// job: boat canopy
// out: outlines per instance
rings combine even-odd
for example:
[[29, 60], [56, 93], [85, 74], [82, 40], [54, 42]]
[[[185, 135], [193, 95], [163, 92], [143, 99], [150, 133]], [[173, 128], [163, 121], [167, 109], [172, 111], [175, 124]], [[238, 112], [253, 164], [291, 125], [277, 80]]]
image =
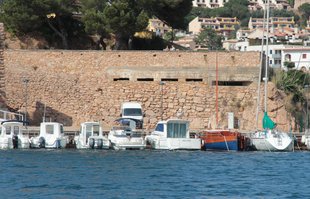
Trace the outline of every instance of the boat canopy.
[[276, 125], [276, 123], [272, 121], [270, 117], [268, 116], [267, 112], [264, 112], [263, 123], [263, 128], [266, 129], [274, 129]]

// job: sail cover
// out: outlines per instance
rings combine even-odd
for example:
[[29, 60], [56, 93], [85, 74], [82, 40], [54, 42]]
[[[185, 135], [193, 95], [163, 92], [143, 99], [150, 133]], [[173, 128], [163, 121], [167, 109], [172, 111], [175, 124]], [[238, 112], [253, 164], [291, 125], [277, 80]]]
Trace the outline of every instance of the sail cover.
[[264, 112], [263, 123], [263, 128], [266, 129], [274, 129], [276, 125], [270, 118], [267, 113], [268, 112]]

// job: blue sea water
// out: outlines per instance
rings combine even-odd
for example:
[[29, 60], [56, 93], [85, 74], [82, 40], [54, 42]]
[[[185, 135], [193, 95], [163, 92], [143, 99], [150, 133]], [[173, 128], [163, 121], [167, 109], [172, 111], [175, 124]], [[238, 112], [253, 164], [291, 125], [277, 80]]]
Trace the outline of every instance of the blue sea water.
[[135, 198], [191, 198], [195, 199], [214, 198], [259, 198], [310, 198], [310, 176], [309, 172], [310, 164], [310, 152], [271, 153], [267, 152], [223, 152], [189, 151], [158, 151], [150, 150], [140, 151], [62, 150], [5, 150], [0, 152], [0, 198]]

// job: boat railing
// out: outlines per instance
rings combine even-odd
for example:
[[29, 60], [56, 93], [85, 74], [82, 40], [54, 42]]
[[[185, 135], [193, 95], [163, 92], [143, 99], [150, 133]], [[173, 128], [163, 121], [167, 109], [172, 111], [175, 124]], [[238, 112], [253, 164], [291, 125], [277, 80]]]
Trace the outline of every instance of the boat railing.
[[0, 110], [0, 120], [4, 120], [2, 121], [9, 120], [15, 120], [24, 121], [24, 115], [20, 113], [10, 112], [11, 111]]

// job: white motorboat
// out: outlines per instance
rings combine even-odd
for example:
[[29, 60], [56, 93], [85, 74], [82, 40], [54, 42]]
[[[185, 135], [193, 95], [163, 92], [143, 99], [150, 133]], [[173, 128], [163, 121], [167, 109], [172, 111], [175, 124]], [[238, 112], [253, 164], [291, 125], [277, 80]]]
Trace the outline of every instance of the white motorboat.
[[301, 143], [304, 143], [307, 148], [307, 150], [310, 150], [310, 133], [308, 132], [306, 132], [303, 136], [302, 134]]
[[139, 150], [145, 149], [146, 145], [142, 132], [135, 129], [136, 125], [136, 121], [134, 119], [128, 118], [121, 118], [117, 120], [116, 120], [121, 125], [112, 127], [108, 135], [108, 139], [110, 140], [112, 148], [116, 150], [137, 149], [141, 149]]
[[292, 139], [288, 134], [289, 133], [282, 132], [275, 129], [272, 130], [268, 129], [269, 130], [255, 132], [251, 137], [251, 140], [252, 144], [256, 150], [263, 151], [292, 151], [293, 149], [293, 143], [294, 143]]
[[33, 137], [29, 139], [30, 144], [30, 148], [65, 148], [67, 143], [68, 138], [64, 135], [63, 126], [61, 123], [53, 122], [44, 122], [40, 124], [40, 133], [38, 137]]
[[79, 149], [109, 149], [110, 145], [109, 139], [105, 136], [103, 136], [102, 131], [102, 129], [99, 123], [100, 122], [85, 122], [81, 124], [80, 134], [73, 139], [75, 140], [76, 148]]
[[151, 134], [151, 135], [146, 136], [146, 140], [151, 146], [151, 148], [155, 149], [178, 150], [200, 150], [201, 148], [201, 139], [199, 138], [190, 138], [189, 129], [189, 121], [185, 120], [175, 119], [170, 119], [170, 120], [158, 122], [155, 129]]
[[0, 142], [0, 148], [2, 149], [6, 149], [21, 148], [21, 149], [25, 148], [29, 148], [29, 144], [28, 137], [24, 135], [23, 135], [22, 131], [23, 127], [23, 122], [17, 121], [4, 121], [1, 123]]

